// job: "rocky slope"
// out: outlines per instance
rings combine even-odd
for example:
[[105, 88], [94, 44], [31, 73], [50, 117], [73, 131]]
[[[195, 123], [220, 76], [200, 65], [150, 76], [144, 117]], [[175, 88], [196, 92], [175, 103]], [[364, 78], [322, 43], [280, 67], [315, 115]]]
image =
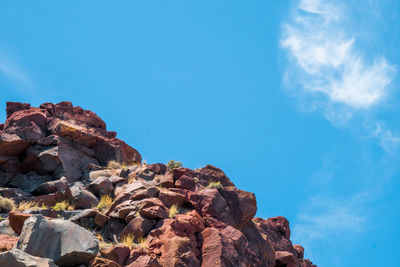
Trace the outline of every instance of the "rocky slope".
[[37, 108], [28, 104], [9, 102], [6, 109], [7, 117], [6, 122], [0, 125], [0, 209], [2, 219], [0, 227], [0, 266], [164, 266], [269, 266], [308, 267], [315, 266], [309, 260], [303, 259], [304, 249], [298, 245], [291, 245], [289, 223], [283, 216], [266, 219], [255, 218], [257, 206], [254, 194], [236, 188], [222, 170], [210, 165], [194, 170], [172, 165], [141, 163], [141, 156], [137, 151], [116, 137], [116, 133], [107, 131], [105, 122], [93, 112], [74, 106], [68, 101], [56, 104], [46, 103]]

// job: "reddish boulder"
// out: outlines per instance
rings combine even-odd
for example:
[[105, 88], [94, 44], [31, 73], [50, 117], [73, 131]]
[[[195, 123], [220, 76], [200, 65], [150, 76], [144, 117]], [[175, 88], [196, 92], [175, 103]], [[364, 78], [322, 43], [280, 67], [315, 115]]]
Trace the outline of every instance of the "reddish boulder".
[[15, 134], [11, 134], [4, 132], [2, 132], [0, 136], [0, 155], [7, 156], [18, 156], [29, 147], [29, 142], [22, 139], [22, 138]]
[[195, 186], [196, 186], [194, 179], [186, 175], [182, 175], [175, 183], [175, 185], [177, 188], [181, 188], [186, 189], [193, 191], [195, 190]]
[[122, 266], [124, 265], [125, 261], [128, 256], [130, 252], [130, 250], [127, 246], [121, 245], [114, 245], [114, 246], [104, 249], [103, 248], [100, 252], [102, 256], [103, 257], [107, 259], [115, 262]]
[[164, 188], [162, 188], [159, 193], [159, 197], [158, 197], [163, 203], [166, 207], [170, 207], [173, 205], [179, 205], [183, 204], [186, 200], [187, 197], [184, 189], [177, 189], [173, 188], [169, 190]]
[[97, 226], [101, 228], [108, 222], [109, 218], [109, 217], [101, 213], [97, 213], [94, 219], [94, 221]]
[[229, 214], [232, 218], [234, 222], [234, 226], [239, 228], [250, 222], [256, 213], [257, 209], [257, 205], [256, 200], [254, 193], [252, 193], [237, 189], [237, 188], [231, 186], [229, 187], [224, 187], [219, 190], [220, 193], [228, 203], [229, 207], [231, 207]]
[[159, 263], [163, 266], [194, 266], [192, 267], [200, 266], [200, 261], [196, 256], [194, 252], [195, 248], [192, 241], [187, 237], [173, 236], [163, 240], [163, 245], [161, 249], [161, 255], [159, 259]]
[[12, 249], [17, 242], [19, 238], [14, 236], [4, 235], [6, 234], [0, 234], [0, 252], [2, 252], [7, 251]]
[[267, 220], [260, 218], [254, 218], [253, 221], [256, 227], [258, 228], [259, 232], [263, 234], [264, 238], [269, 240], [275, 251], [287, 251], [291, 253], [297, 257], [297, 251], [293, 246], [291, 242], [286, 236], [290, 236], [290, 233], [288, 221], [283, 217], [282, 216], [271, 218]]
[[119, 236], [120, 241], [124, 236], [125, 236], [130, 234], [134, 236], [135, 242], [147, 235], [152, 228], [153, 228], [155, 224], [152, 220], [141, 217], [137, 217], [132, 219], [122, 231]]
[[10, 226], [14, 231], [16, 234], [20, 235], [25, 221], [26, 220], [33, 215], [30, 214], [22, 213], [14, 211], [9, 213], [9, 218]]
[[206, 228], [201, 234], [203, 242], [202, 247], [202, 266], [269, 266], [273, 267], [274, 260], [274, 256], [272, 248], [268, 247], [268, 243], [261, 244], [261, 246], [250, 246], [251, 244], [243, 233], [237, 229], [230, 226], [223, 229], [210, 228]]
[[89, 267], [120, 267], [122, 266], [113, 261], [104, 258], [98, 257], [96, 257], [92, 259], [89, 264]]
[[146, 255], [141, 255], [143, 256], [139, 256], [135, 261], [128, 265], [125, 266], [129, 267], [161, 267], [161, 266], [156, 258]]
[[299, 265], [298, 260], [297, 262], [296, 256], [289, 252], [285, 251], [276, 251], [275, 254], [275, 267], [298, 267]]
[[6, 102], [6, 116], [7, 118], [11, 116], [13, 113], [17, 111], [30, 109], [31, 105], [27, 103], [11, 102]]
[[299, 259], [303, 259], [304, 257], [304, 248], [302, 246], [298, 245], [295, 245], [293, 246], [297, 252], [298, 258]]

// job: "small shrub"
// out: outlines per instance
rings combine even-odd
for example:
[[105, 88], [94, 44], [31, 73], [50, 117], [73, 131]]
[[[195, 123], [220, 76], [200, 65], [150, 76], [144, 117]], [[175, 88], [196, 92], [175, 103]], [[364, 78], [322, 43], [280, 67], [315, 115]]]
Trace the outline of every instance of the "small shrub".
[[197, 177], [194, 178], [195, 183], [198, 183], [199, 182], [199, 178]]
[[169, 218], [174, 218], [175, 216], [179, 211], [178, 205], [175, 204], [171, 206], [169, 210]]
[[111, 205], [113, 201], [111, 197], [112, 196], [106, 195], [102, 195], [104, 196], [101, 196], [100, 200], [97, 206], [95, 207], [101, 211], [103, 211], [109, 208]]
[[121, 164], [119, 162], [112, 160], [110, 160], [107, 165], [108, 168], [115, 169], [119, 169], [121, 168]]
[[58, 211], [69, 210], [74, 210], [74, 207], [71, 205], [65, 200], [64, 201], [58, 202], [52, 207], [52, 210]]
[[222, 182], [217, 181], [219, 182], [210, 182], [208, 186], [206, 187], [208, 188], [217, 189], [221, 189], [223, 187], [221, 183]]
[[177, 168], [182, 167], [182, 163], [177, 161], [171, 160], [167, 163], [167, 167], [170, 172], [172, 172], [173, 169]]
[[0, 209], [2, 212], [6, 212], [6, 213], [11, 211], [15, 209], [15, 204], [13, 200], [11, 199], [0, 196]]

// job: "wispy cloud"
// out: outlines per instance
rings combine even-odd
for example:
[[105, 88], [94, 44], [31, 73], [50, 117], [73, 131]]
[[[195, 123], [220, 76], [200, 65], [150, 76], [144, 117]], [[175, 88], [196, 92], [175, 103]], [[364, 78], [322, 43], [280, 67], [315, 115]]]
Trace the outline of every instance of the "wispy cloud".
[[10, 84], [12, 85], [11, 87], [21, 92], [27, 93], [25, 92], [34, 93], [34, 85], [33, 81], [32, 81], [24, 68], [20, 66], [21, 65], [7, 53], [1, 50], [0, 51], [0, 76]]
[[400, 137], [393, 135], [392, 131], [389, 130], [385, 128], [384, 123], [380, 122], [376, 124], [375, 128], [372, 133], [373, 136], [379, 139], [379, 143], [380, 145], [386, 152], [391, 153], [397, 152], [400, 144]]
[[338, 1], [310, 0], [301, 0], [292, 11], [291, 19], [283, 25], [282, 37], [280, 41], [282, 47], [287, 53], [289, 63], [286, 72], [287, 80], [294, 81], [301, 86], [294, 86], [297, 95], [304, 95], [311, 96], [312, 108], [324, 110], [326, 118], [334, 122], [338, 120], [346, 122], [351, 118], [354, 112], [371, 108], [385, 99], [388, 94], [394, 71], [394, 67], [390, 65], [383, 55], [377, 55], [371, 58], [364, 56], [364, 51], [357, 46], [357, 36], [348, 30], [348, 23], [350, 19], [347, 15], [345, 7]]
[[297, 221], [293, 228], [293, 241], [298, 241], [310, 247], [317, 241], [329, 237], [334, 238], [338, 236], [343, 237], [346, 233], [363, 231], [367, 218], [364, 208], [369, 194], [359, 194], [349, 199], [331, 198], [320, 196], [314, 196], [302, 207], [302, 211], [298, 214]]

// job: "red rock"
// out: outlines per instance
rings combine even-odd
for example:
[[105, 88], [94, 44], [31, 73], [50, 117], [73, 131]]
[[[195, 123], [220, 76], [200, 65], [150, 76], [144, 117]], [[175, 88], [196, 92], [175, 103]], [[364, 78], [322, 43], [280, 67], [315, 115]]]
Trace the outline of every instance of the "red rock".
[[38, 203], [39, 206], [44, 205], [50, 207], [55, 205], [56, 203], [61, 202], [65, 200], [67, 200], [67, 195], [62, 191], [57, 191], [57, 192], [45, 195], [36, 196], [33, 200], [33, 202]]
[[281, 217], [277, 217], [271, 218], [267, 220], [260, 218], [254, 218], [253, 221], [259, 230], [269, 241], [273, 247], [275, 251], [287, 251], [291, 253], [297, 257], [297, 251], [293, 246], [291, 241], [286, 237], [290, 235], [290, 231], [288, 223], [285, 218], [280, 216]]
[[317, 265], [314, 265], [310, 260], [306, 259], [302, 260], [304, 259], [300, 259], [299, 261], [300, 263], [300, 267], [317, 267]]
[[172, 174], [168, 172], [164, 175], [159, 175], [156, 177], [160, 179], [159, 180], [158, 184], [164, 188], [169, 188], [174, 187], [174, 179]]
[[146, 255], [142, 255], [144, 256], [139, 256], [135, 261], [128, 265], [125, 266], [129, 267], [161, 267], [161, 266], [156, 258]]
[[175, 183], [175, 186], [179, 188], [187, 189], [193, 191], [195, 190], [195, 186], [196, 186], [194, 179], [186, 175], [182, 175]]
[[275, 267], [298, 267], [299, 265], [298, 260], [297, 262], [296, 256], [289, 252], [285, 251], [276, 251], [275, 254]]
[[26, 150], [29, 145], [29, 142], [22, 139], [22, 138], [15, 134], [10, 134], [3, 132], [0, 136], [0, 155], [9, 156], [19, 156], [22, 152]]
[[144, 256], [147, 255], [147, 252], [142, 248], [137, 247], [132, 249], [131, 250], [125, 262], [125, 265], [128, 265], [136, 261], [140, 256]]
[[143, 208], [140, 210], [140, 214], [141, 216], [153, 219], [163, 219], [168, 218], [168, 211], [164, 209], [159, 206], [151, 206], [153, 207]]
[[157, 163], [153, 164], [147, 165], [149, 170], [154, 173], [156, 174], [160, 174], [162, 175], [166, 173], [167, 169], [166, 165], [165, 165], [161, 163]]
[[284, 217], [282, 216], [278, 216], [276, 217], [268, 218], [267, 221], [270, 225], [274, 227], [283, 234], [288, 239], [290, 239], [290, 234], [291, 234], [289, 225], [289, 221]]
[[99, 213], [95, 216], [94, 220], [95, 224], [99, 227], [101, 228], [108, 222], [109, 218], [109, 217], [103, 214]]
[[272, 248], [268, 247], [268, 243], [257, 243], [253, 246], [251, 246], [251, 238], [250, 240], [239, 230], [228, 225], [227, 227], [222, 229], [210, 228], [206, 228], [201, 234], [203, 240], [202, 249], [202, 266], [270, 266], [272, 267], [274, 263], [274, 253]]
[[191, 211], [184, 214], [178, 214], [174, 216], [176, 217], [172, 220], [170, 225], [173, 230], [177, 232], [183, 232], [189, 234], [195, 234], [202, 231], [205, 228], [204, 223], [202, 219], [198, 213], [194, 210]]
[[234, 207], [228, 211], [233, 220], [235, 224], [234, 226], [239, 228], [250, 222], [256, 213], [257, 209], [257, 205], [255, 195], [252, 193], [237, 189], [237, 188], [231, 186], [229, 187], [223, 187], [219, 192], [228, 203], [229, 207]]
[[103, 257], [109, 260], [116, 262], [120, 265], [123, 266], [125, 262], [126, 259], [130, 253], [130, 249], [126, 246], [122, 245], [115, 245], [111, 247], [106, 249], [101, 250], [100, 252], [102, 256]]
[[146, 236], [153, 227], [154, 226], [154, 222], [152, 220], [141, 217], [137, 217], [132, 219], [122, 231], [119, 236], [120, 241], [124, 236], [131, 234], [133, 235], [135, 239], [134, 241], [136, 242], [143, 237]]
[[15, 112], [18, 111], [22, 110], [26, 110], [30, 108], [31, 107], [30, 104], [26, 103], [12, 102], [6, 102], [6, 116], [7, 118]]
[[163, 188], [162, 188], [159, 193], [159, 197], [158, 197], [163, 203], [166, 207], [170, 207], [175, 204], [178, 205], [183, 204], [187, 198], [186, 193], [183, 189], [179, 190], [174, 190], [174, 191]]
[[304, 257], [304, 248], [302, 246], [298, 245], [295, 245], [293, 246], [297, 252], [298, 258], [299, 259], [303, 259]]
[[12, 249], [17, 242], [19, 238], [14, 236], [4, 235], [6, 234], [0, 234], [0, 252], [2, 252], [7, 251]]
[[168, 238], [163, 241], [163, 245], [161, 249], [161, 255], [159, 259], [159, 263], [163, 266], [194, 266], [192, 267], [200, 266], [200, 262], [193, 252], [194, 248], [192, 243], [190, 239], [186, 237], [173, 236], [173, 237]]
[[32, 216], [31, 214], [27, 214], [13, 211], [9, 213], [9, 217], [10, 226], [14, 231], [16, 234], [20, 235], [24, 224], [25, 220]]
[[106, 259], [98, 257], [96, 257], [92, 259], [89, 264], [89, 267], [119, 267], [122, 266], [113, 261]]
[[234, 186], [234, 185], [222, 170], [218, 168], [211, 165], [206, 165], [206, 166], [202, 168], [197, 170], [199, 173], [199, 178], [208, 182], [214, 181], [215, 182], [219, 182], [224, 186]]

